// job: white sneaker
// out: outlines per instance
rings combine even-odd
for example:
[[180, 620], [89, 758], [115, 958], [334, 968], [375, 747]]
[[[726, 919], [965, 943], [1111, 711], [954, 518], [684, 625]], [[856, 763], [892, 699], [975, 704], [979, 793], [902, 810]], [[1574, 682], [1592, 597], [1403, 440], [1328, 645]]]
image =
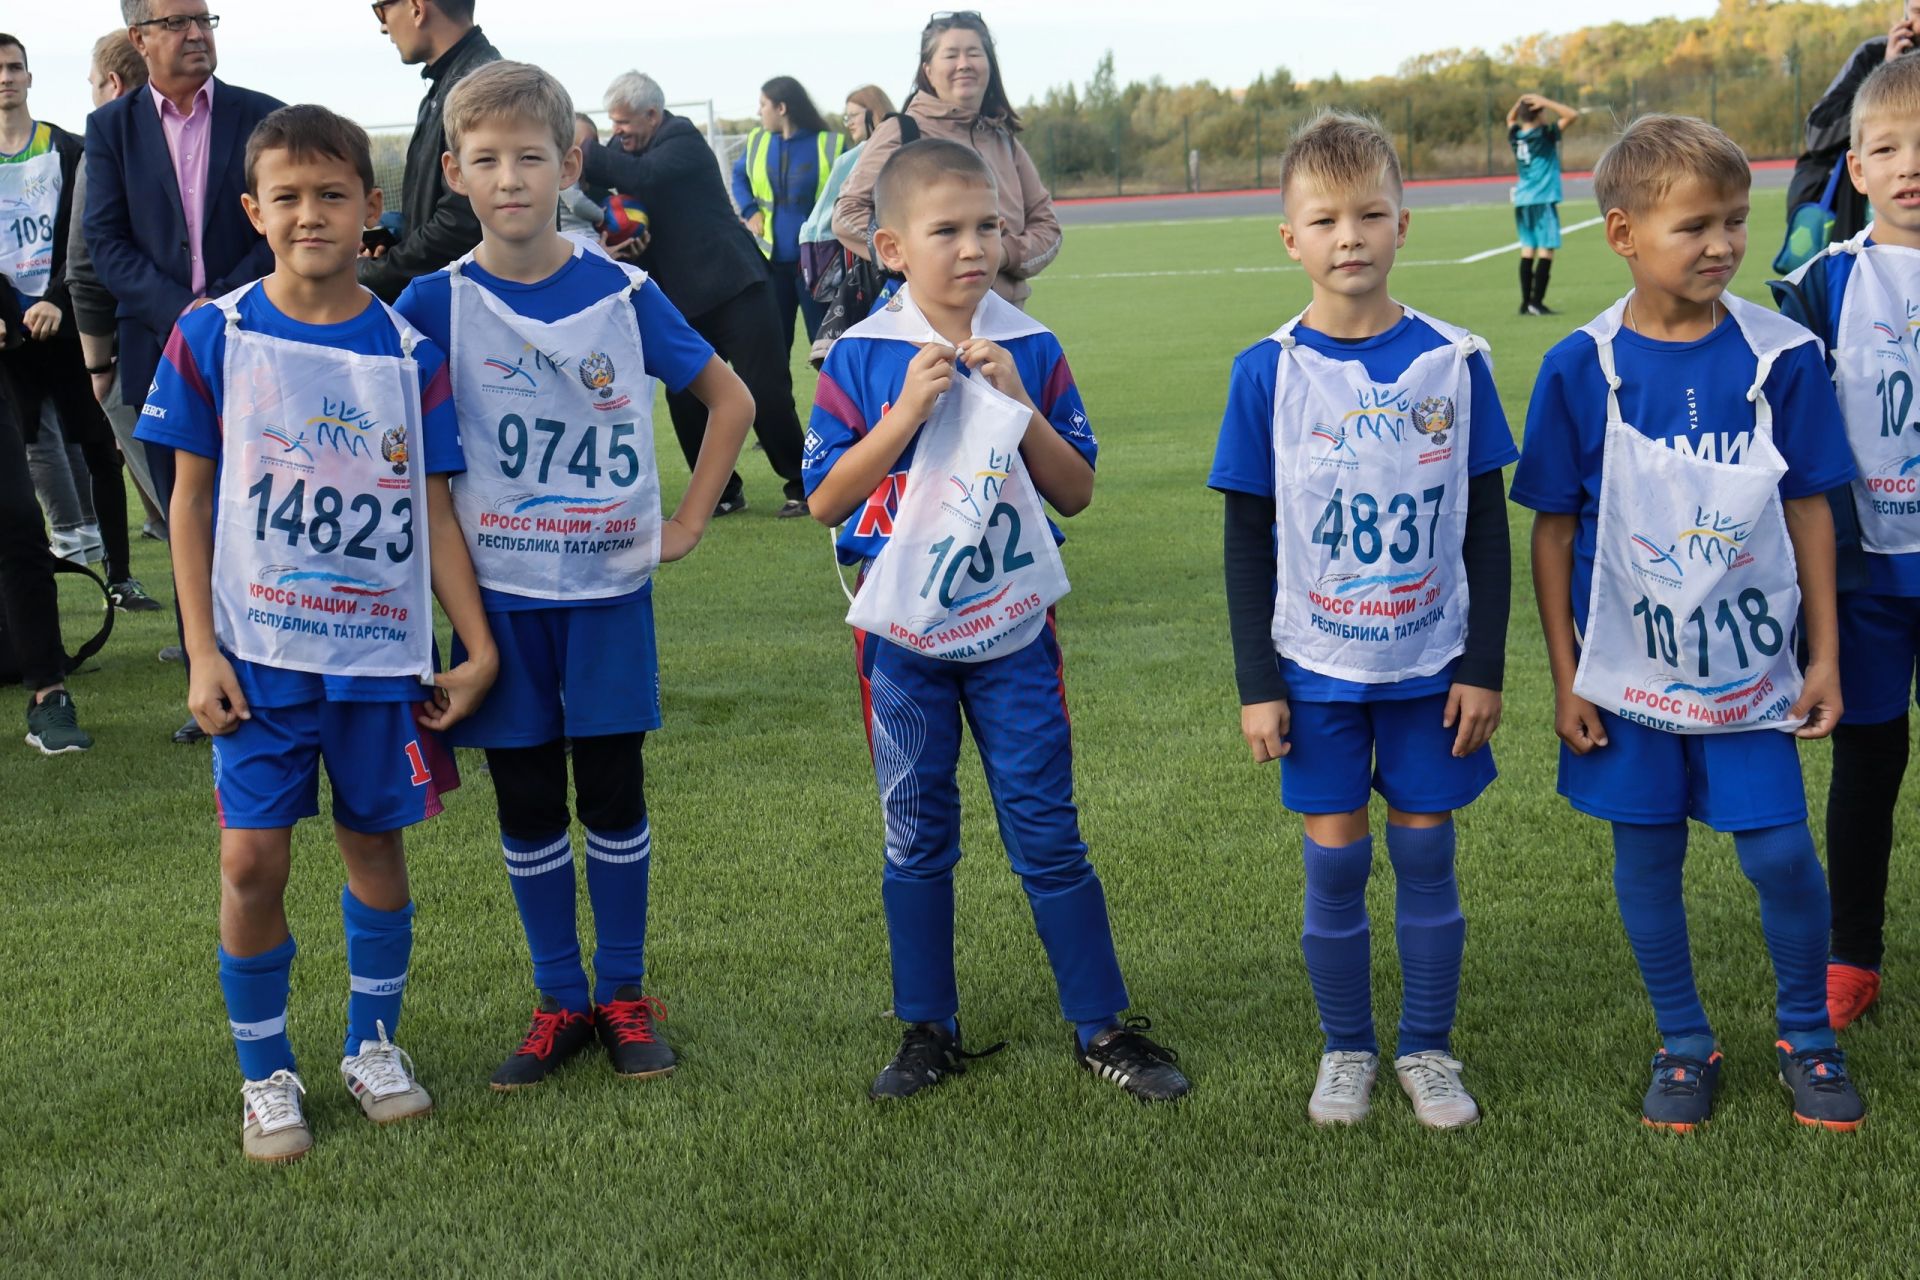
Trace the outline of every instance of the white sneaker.
[[342, 1058], [340, 1069], [343, 1081], [368, 1118], [381, 1125], [427, 1114], [433, 1109], [432, 1099], [424, 1088], [414, 1079], [411, 1057], [387, 1038], [384, 1023], [376, 1022], [379, 1039], [362, 1040], [359, 1053]]
[[49, 540], [52, 552], [56, 557], [84, 566], [89, 562], [89, 554], [97, 538], [90, 538], [84, 526], [65, 530], [52, 530]]
[[1464, 1065], [1438, 1049], [1398, 1057], [1393, 1065], [1403, 1088], [1413, 1103], [1417, 1119], [1428, 1128], [1449, 1129], [1471, 1125], [1480, 1118], [1479, 1108], [1458, 1077]]
[[265, 1162], [287, 1162], [303, 1156], [312, 1146], [312, 1134], [302, 1114], [300, 1098], [306, 1089], [295, 1072], [283, 1068], [264, 1080], [243, 1082], [243, 1151], [248, 1159]]
[[1335, 1051], [1322, 1055], [1314, 1088], [1308, 1104], [1308, 1117], [1318, 1125], [1339, 1125], [1354, 1124], [1364, 1119], [1370, 1111], [1370, 1094], [1377, 1075], [1378, 1054], [1362, 1051]]

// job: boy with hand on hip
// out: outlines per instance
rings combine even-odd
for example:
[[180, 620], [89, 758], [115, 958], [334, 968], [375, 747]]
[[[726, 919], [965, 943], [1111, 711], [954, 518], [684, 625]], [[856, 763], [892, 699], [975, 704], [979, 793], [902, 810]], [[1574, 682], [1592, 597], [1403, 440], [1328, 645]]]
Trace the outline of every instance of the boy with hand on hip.
[[1456, 885], [1453, 811], [1472, 803], [1496, 777], [1489, 741], [1500, 719], [1510, 568], [1502, 468], [1517, 457], [1480, 339], [1394, 301], [1388, 276], [1409, 224], [1393, 142], [1372, 120], [1328, 112], [1301, 128], [1282, 162], [1285, 246], [1313, 283], [1309, 308], [1236, 359], [1210, 484], [1226, 496], [1226, 582], [1244, 734], [1256, 762], [1280, 761], [1283, 805], [1304, 815], [1306, 906], [1302, 946], [1326, 1041], [1307, 1113], [1318, 1124], [1355, 1124], [1368, 1114], [1379, 1054], [1370, 1001], [1370, 929], [1364, 896], [1374, 854], [1367, 809], [1372, 790], [1388, 800], [1387, 850], [1396, 878], [1396, 935], [1405, 983], [1394, 1069], [1422, 1124], [1441, 1129], [1471, 1124], [1480, 1116], [1450, 1049], [1466, 930]]
[[951, 142], [927, 139], [898, 149], [876, 182], [876, 252], [908, 282], [886, 306], [845, 333], [823, 367], [803, 464], [811, 512], [828, 526], [846, 524], [837, 541], [840, 562], [864, 566], [851, 611], [867, 727], [885, 823], [884, 901], [892, 960], [894, 1015], [906, 1024], [898, 1053], [871, 1085], [871, 1098], [904, 1098], [965, 1069], [954, 958], [954, 868], [961, 854], [957, 767], [963, 714], [979, 747], [1007, 851], [1024, 888], [1054, 975], [1079, 1066], [1142, 1100], [1173, 1100], [1189, 1091], [1174, 1054], [1147, 1037], [1145, 1018], [1120, 1019], [1130, 1002], [1118, 965], [1102, 885], [1087, 856], [1072, 792], [1072, 744], [1052, 605], [1068, 591], [1058, 541], [1041, 499], [1070, 516], [1092, 501], [1096, 442], [1059, 342], [1049, 330], [991, 292], [1003, 232], [992, 175], [975, 151]]
[[[1723, 132], [1695, 118], [1643, 116], [1601, 157], [1594, 182], [1610, 248], [1628, 264], [1633, 291], [1547, 353], [1535, 385], [1512, 497], [1537, 512], [1532, 539], [1535, 584], [1556, 694], [1555, 726], [1562, 743], [1558, 790], [1580, 811], [1612, 823], [1617, 906], [1652, 1003], [1660, 1039], [1642, 1109], [1646, 1125], [1687, 1132], [1710, 1118], [1722, 1057], [1693, 980], [1682, 881], [1690, 818], [1732, 834], [1742, 870], [1755, 887], [1776, 977], [1777, 1067], [1801, 1124], [1854, 1130], [1865, 1113], [1829, 1024], [1825, 995], [1828, 895], [1808, 825], [1796, 739], [1828, 736], [1841, 713], [1834, 578], [1834, 526], [1825, 494], [1854, 475], [1838, 405], [1815, 337], [1804, 328], [1727, 291], [1747, 248], [1750, 172], [1745, 155]], [[1796, 620], [1803, 617], [1808, 665], [1796, 661]]]
[[[459, 776], [436, 734], [471, 713], [493, 682], [497, 660], [471, 565], [456, 525], [446, 477], [464, 466], [443, 354], [355, 280], [361, 233], [381, 212], [366, 133], [319, 106], [288, 106], [263, 119], [248, 143], [246, 213], [275, 251], [272, 275], [187, 313], [172, 332], [136, 435], [175, 450], [177, 473], [169, 514], [174, 577], [192, 667], [189, 710], [212, 739], [215, 795], [221, 826], [220, 975], [244, 1080], [243, 1150], [252, 1160], [287, 1161], [312, 1146], [286, 1026], [290, 967], [296, 951], [284, 910], [293, 824], [318, 812], [318, 770], [323, 759], [333, 786], [333, 825], [348, 877], [342, 895], [350, 989], [342, 1078], [366, 1115], [381, 1125], [427, 1113], [433, 1104], [391, 1036], [397, 1030], [412, 944], [413, 918], [401, 829], [434, 815]], [[439, 598], [467, 656], [436, 678], [432, 602]]]
[[[528, 1032], [490, 1080], [496, 1091], [535, 1086], [598, 1036], [617, 1075], [634, 1080], [672, 1073], [677, 1057], [656, 1031], [663, 1007], [642, 989], [652, 845], [642, 766], [645, 734], [662, 725], [650, 579], [658, 565], [685, 558], [703, 537], [753, 418], [753, 401], [741, 383], [644, 273], [556, 230], [554, 212], [560, 191], [580, 176], [573, 105], [564, 88], [544, 70], [518, 62], [494, 62], [471, 73], [450, 92], [445, 109], [448, 184], [471, 201], [484, 238], [469, 256], [408, 286], [396, 308], [450, 353], [453, 396], [467, 434], [468, 469], [453, 482], [453, 501], [501, 657], [499, 682], [485, 707], [451, 736], [455, 745], [484, 747], [497, 794], [504, 860], [531, 954], [536, 1002]], [[655, 380], [703, 399], [712, 414], [696, 467], [676, 512], [663, 520], [652, 428]], [[589, 989], [575, 925], [576, 884], [567, 799], [569, 742], [578, 812], [586, 829], [586, 877], [598, 942]]]

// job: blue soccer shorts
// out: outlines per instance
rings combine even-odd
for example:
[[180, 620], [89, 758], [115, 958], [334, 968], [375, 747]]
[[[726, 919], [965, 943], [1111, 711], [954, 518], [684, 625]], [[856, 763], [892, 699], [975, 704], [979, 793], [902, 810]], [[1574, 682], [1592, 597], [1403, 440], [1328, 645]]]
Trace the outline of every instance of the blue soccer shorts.
[[1443, 725], [1448, 694], [1437, 693], [1405, 700], [1362, 702], [1290, 702], [1289, 752], [1281, 759], [1281, 790], [1284, 807], [1302, 814], [1347, 813], [1367, 807], [1370, 792], [1377, 791], [1402, 814], [1445, 813], [1469, 806], [1498, 776], [1490, 744], [1461, 759], [1451, 755], [1458, 729]]
[[1720, 832], [1740, 832], [1805, 822], [1807, 812], [1796, 738], [1790, 733], [1769, 729], [1710, 735], [1674, 734], [1599, 712], [1609, 744], [1580, 757], [1562, 744], [1557, 790], [1579, 811], [1609, 821], [1653, 825], [1696, 820]]
[[1880, 724], [1901, 718], [1916, 695], [1916, 672], [1920, 667], [1920, 598], [1891, 596], [1870, 592], [1849, 592], [1838, 597], [1839, 663], [1844, 711], [1841, 722], [1849, 724]]
[[1561, 245], [1561, 226], [1556, 204], [1522, 204], [1514, 207], [1518, 239], [1523, 248], [1534, 250], [1557, 250]]
[[[501, 657], [497, 680], [477, 712], [451, 729], [447, 736], [455, 747], [533, 747], [565, 737], [593, 737], [653, 731], [661, 727], [659, 675], [651, 594], [619, 604], [544, 607], [511, 611], [489, 611], [488, 622]], [[452, 653], [455, 666], [465, 659], [466, 652], [456, 636]]]
[[441, 812], [441, 796], [459, 786], [458, 768], [439, 736], [415, 723], [415, 702], [318, 702], [282, 707], [258, 707], [230, 734], [212, 738], [215, 797], [221, 827], [232, 829], [280, 829], [319, 814], [319, 770], [323, 761], [333, 789], [333, 820], [350, 830], [373, 835], [414, 825]]

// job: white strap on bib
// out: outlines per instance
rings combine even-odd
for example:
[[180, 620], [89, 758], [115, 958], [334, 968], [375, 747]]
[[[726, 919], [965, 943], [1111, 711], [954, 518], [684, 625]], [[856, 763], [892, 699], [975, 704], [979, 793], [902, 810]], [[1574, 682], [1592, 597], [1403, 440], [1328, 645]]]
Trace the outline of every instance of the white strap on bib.
[[[952, 345], [936, 332], [912, 297], [910, 284], [903, 284], [886, 305], [845, 331], [843, 338], [861, 338], [904, 341], [918, 345], [934, 343]], [[999, 343], [1050, 331], [1047, 327], [990, 290], [977, 306], [970, 324], [971, 336]]]
[[[1491, 362], [1491, 348], [1485, 339], [1471, 332], [1425, 314], [1401, 303], [1404, 317], [1426, 324], [1459, 350], [1464, 358], [1478, 353]], [[1304, 321], [1307, 313], [1304, 309], [1269, 337], [1285, 351], [1293, 351], [1298, 344], [1294, 332]]]
[[[561, 233], [561, 237], [573, 245], [572, 259], [576, 259], [591, 254], [621, 269], [629, 283], [620, 296], [628, 300], [649, 280], [647, 273], [635, 266], [612, 257], [598, 241], [578, 233]], [[451, 279], [464, 279], [463, 270], [467, 265], [477, 265], [477, 248], [449, 264], [446, 270]]]
[[[226, 332], [229, 337], [242, 332], [239, 304], [250, 291], [262, 285], [264, 281], [256, 280], [212, 302], [221, 312], [226, 322]], [[425, 340], [423, 335], [387, 304], [368, 291], [368, 295], [383, 309], [397, 331], [404, 358], [411, 359], [416, 344]]]

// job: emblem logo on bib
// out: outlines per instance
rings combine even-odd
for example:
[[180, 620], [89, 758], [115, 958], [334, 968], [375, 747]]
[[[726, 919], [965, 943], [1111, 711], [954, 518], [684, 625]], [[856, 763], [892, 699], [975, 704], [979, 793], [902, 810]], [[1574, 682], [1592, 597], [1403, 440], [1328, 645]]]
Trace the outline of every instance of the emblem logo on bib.
[[578, 375], [582, 383], [588, 390], [596, 393], [599, 399], [592, 407], [604, 411], [618, 409], [631, 403], [630, 397], [622, 395], [616, 401], [614, 386], [616, 375], [615, 367], [610, 357], [603, 352], [590, 352], [579, 361]]
[[[499, 356], [491, 356], [485, 359], [482, 366], [496, 376], [481, 382], [481, 390], [489, 394], [528, 398], [538, 393], [539, 379], [526, 367], [527, 355], [524, 351], [519, 359], [511, 361]], [[531, 350], [535, 368], [557, 367], [553, 361], [537, 350]]]
[[1415, 429], [1422, 434], [1429, 437], [1436, 446], [1445, 444], [1448, 430], [1452, 427], [1455, 415], [1455, 407], [1452, 398], [1435, 396], [1424, 399], [1413, 406], [1412, 417]]
[[1318, 468], [1333, 467], [1344, 469], [1352, 469], [1358, 467], [1358, 456], [1346, 429], [1343, 425], [1329, 425], [1315, 422], [1310, 429], [1309, 436], [1318, 452], [1312, 458], [1313, 465]]
[[[309, 473], [313, 471], [313, 454], [306, 444], [307, 434], [303, 431], [296, 436], [279, 427], [270, 425], [262, 429], [259, 436], [281, 450], [279, 458], [269, 455], [261, 459], [265, 465], [289, 467], [294, 470]], [[307, 461], [304, 465], [292, 459], [295, 454], [303, 455]]]
[[403, 476], [407, 473], [408, 453], [405, 427], [397, 426], [388, 430], [382, 438], [381, 447], [382, 458], [391, 463], [395, 476]]

